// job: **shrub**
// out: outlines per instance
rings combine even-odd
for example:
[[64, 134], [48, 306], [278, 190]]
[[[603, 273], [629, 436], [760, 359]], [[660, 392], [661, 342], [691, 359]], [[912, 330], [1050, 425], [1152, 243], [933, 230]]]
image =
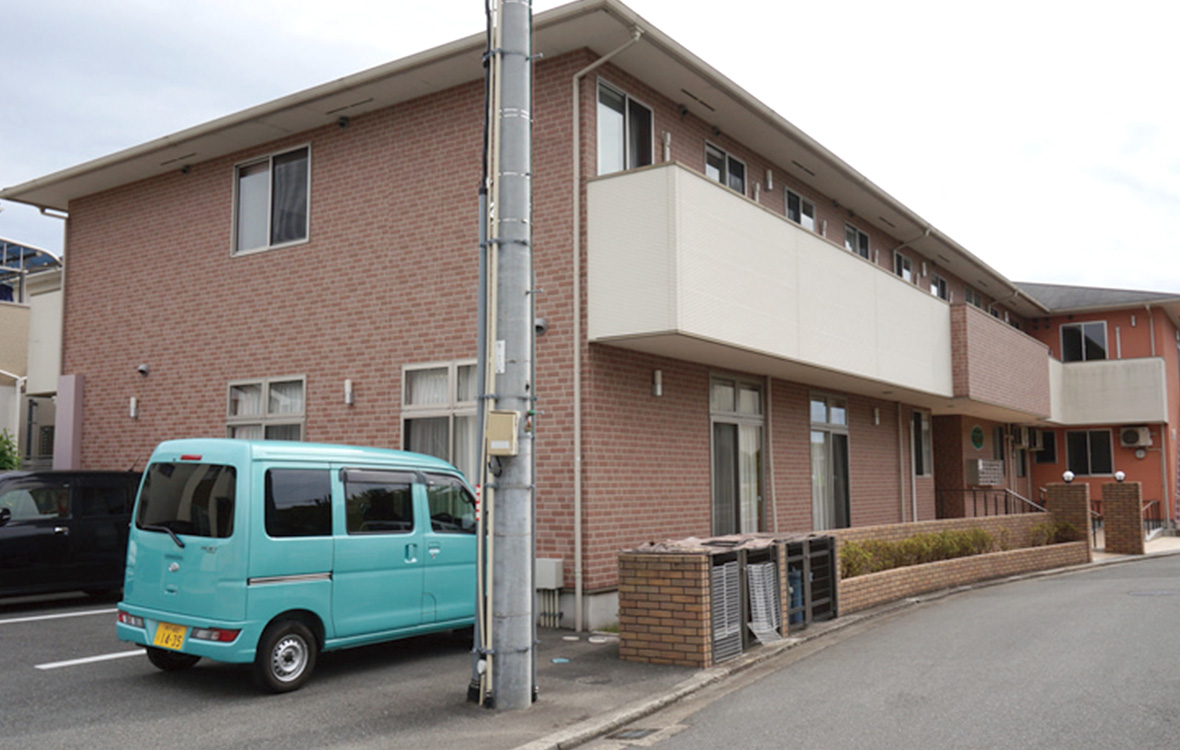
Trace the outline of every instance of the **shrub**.
[[899, 541], [869, 540], [844, 542], [840, 551], [840, 576], [845, 579], [891, 569], [986, 553], [995, 548], [995, 539], [980, 527], [961, 530], [947, 530], [937, 533], [917, 534]]
[[14, 470], [20, 468], [20, 461], [18, 449], [14, 440], [8, 431], [6, 430], [0, 432], [0, 470]]

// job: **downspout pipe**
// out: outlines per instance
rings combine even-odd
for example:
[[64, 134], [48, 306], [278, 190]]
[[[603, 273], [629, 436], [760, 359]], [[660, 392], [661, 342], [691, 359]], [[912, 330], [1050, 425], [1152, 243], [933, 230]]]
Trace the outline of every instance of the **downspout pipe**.
[[1151, 346], [1151, 356], [1153, 357], [1157, 356], [1156, 341], [1156, 335], [1154, 321], [1154, 312], [1150, 303], [1145, 304], [1145, 309], [1149, 315], [1149, 322]]
[[575, 632], [582, 632], [584, 625], [583, 589], [582, 464], [582, 352], [581, 297], [582, 293], [581, 274], [581, 207], [580, 84], [583, 78], [640, 40], [644, 32], [635, 26], [630, 40], [576, 73], [572, 79], [572, 156], [573, 160], [572, 195], [573, 199], [572, 220], [573, 231], [572, 256], [573, 300], [573, 413], [574, 503], [574, 516]]

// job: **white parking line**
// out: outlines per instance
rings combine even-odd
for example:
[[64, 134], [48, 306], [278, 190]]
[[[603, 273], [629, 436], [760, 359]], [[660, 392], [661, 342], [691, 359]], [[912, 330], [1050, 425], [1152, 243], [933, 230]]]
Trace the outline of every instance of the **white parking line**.
[[104, 615], [117, 612], [116, 608], [47, 615], [43, 615], [27, 617], [6, 619], [0, 619], [0, 625], [43, 621], [56, 619], [76, 617], [96, 615]]
[[78, 659], [35, 665], [36, 669], [47, 670], [117, 659], [134, 656], [138, 656], [144, 653], [142, 649], [135, 649], [137, 650], [112, 653]]

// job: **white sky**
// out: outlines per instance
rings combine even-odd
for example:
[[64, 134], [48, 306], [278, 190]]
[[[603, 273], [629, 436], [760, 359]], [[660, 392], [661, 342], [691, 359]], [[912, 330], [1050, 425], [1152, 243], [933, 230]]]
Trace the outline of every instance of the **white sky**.
[[[945, 233], [1013, 280], [1180, 292], [1180, 51], [1177, 44], [1180, 4], [1143, 0], [1103, 3], [1087, 0], [997, 0], [984, 4], [923, 0], [860, 0], [795, 2], [748, 0], [714, 9], [682, 0], [630, 0], [631, 8], [785, 117]], [[10, 186], [484, 29], [481, 0], [332, 0], [37, 0], [4, 0], [0, 14], [0, 185]], [[0, 236], [56, 251], [62, 248], [62, 223], [16, 203], [2, 204]], [[535, 13], [561, 4], [560, 0], [534, 0]]]

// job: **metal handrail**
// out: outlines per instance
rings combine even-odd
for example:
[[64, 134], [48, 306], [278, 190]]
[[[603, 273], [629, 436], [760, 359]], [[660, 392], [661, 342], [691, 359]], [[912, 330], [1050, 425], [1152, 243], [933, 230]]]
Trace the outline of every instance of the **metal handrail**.
[[1010, 496], [1022, 501], [1027, 505], [1030, 506], [1040, 512], [1048, 512], [1046, 508], [1024, 497], [1018, 493], [1008, 488], [1005, 488], [1005, 492]]

